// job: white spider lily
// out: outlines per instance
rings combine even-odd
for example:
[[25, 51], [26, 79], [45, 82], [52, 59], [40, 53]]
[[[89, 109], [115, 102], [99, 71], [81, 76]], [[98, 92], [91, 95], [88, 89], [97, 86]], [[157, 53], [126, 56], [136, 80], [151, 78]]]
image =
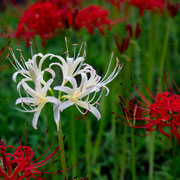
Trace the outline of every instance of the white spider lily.
[[106, 97], [109, 93], [109, 89], [106, 85], [112, 81], [118, 74], [122, 68], [122, 65], [119, 64], [119, 61], [117, 57], [116, 60], [117, 62], [115, 67], [114, 69], [110, 75], [108, 75], [109, 73], [110, 67], [112, 62], [113, 56], [113, 54], [112, 54], [110, 62], [106, 73], [104, 77], [102, 79], [101, 76], [97, 74], [95, 69], [93, 69], [93, 67], [87, 64], [83, 64], [85, 65], [84, 72], [89, 73], [90, 75], [90, 77], [87, 82], [87, 88], [93, 87], [95, 88], [96, 86], [97, 90], [97, 93], [101, 88], [105, 88], [107, 92], [106, 95]]
[[66, 61], [63, 57], [56, 55], [52, 55], [50, 58], [50, 59], [55, 58], [59, 59], [62, 62], [60, 63], [51, 63], [50, 66], [51, 69], [51, 66], [56, 65], [60, 67], [62, 71], [63, 77], [62, 86], [64, 86], [67, 81], [66, 77], [70, 76], [74, 76], [73, 77], [77, 75], [79, 72], [79, 70], [77, 70], [78, 65], [80, 68], [80, 64], [84, 61], [84, 57], [79, 57], [76, 59], [68, 57], [67, 56]]
[[[36, 80], [35, 85], [35, 90], [30, 87], [25, 81], [24, 78], [22, 81], [20, 85], [19, 86], [19, 91], [21, 85], [24, 89], [27, 95], [27, 97], [22, 97], [20, 92], [19, 92], [21, 97], [20, 98], [16, 100], [16, 104], [21, 104], [24, 109], [24, 110], [19, 109], [20, 111], [27, 112], [34, 112], [34, 115], [32, 123], [34, 128], [37, 129], [37, 126], [38, 118], [42, 109], [47, 102], [48, 104], [48, 102], [56, 104], [56, 106], [60, 106], [60, 102], [57, 98], [49, 96], [46, 95], [49, 88], [53, 81], [53, 79], [48, 80], [42, 88], [41, 82], [41, 78], [39, 76]], [[54, 114], [56, 124], [57, 124], [58, 127], [59, 119], [59, 115], [57, 115], [57, 113], [59, 114], [59, 110], [58, 112], [56, 107], [55, 109]], [[30, 109], [25, 108], [28, 106]]]
[[[43, 62], [45, 61], [47, 57], [51, 56], [53, 54], [48, 54], [44, 55], [40, 53], [36, 54], [30, 59], [27, 61], [25, 61], [25, 60], [20, 50], [19, 49], [20, 55], [20, 60], [18, 60], [12, 50], [12, 49], [9, 48], [11, 54], [15, 62], [15, 64], [12, 62], [10, 58], [8, 58], [9, 60], [17, 71], [13, 74], [13, 78], [12, 78], [16, 83], [17, 75], [20, 74], [24, 77], [24, 79], [27, 81], [31, 81], [35, 82], [38, 76], [39, 77], [41, 78], [41, 83], [44, 84], [46, 83], [43, 78], [44, 73], [47, 72], [51, 74], [52, 78], [56, 77], [55, 76], [55, 72], [51, 69], [49, 68], [45, 68], [43, 71], [42, 68]], [[37, 58], [41, 58], [40, 59], [39, 63], [37, 63]]]
[[[82, 43], [78, 53], [76, 57], [75, 58], [75, 54], [76, 48], [74, 48], [74, 57], [69, 57], [69, 53], [67, 44], [67, 40], [65, 37], [67, 51], [66, 54], [67, 52], [66, 60], [61, 56], [56, 55], [52, 55], [49, 59], [56, 58], [61, 62], [51, 63], [49, 67], [51, 68], [52, 66], [56, 65], [60, 67], [62, 72], [63, 77], [62, 84], [60, 85], [64, 86], [65, 85], [67, 81], [66, 77], [70, 76], [75, 77], [78, 73], [79, 75], [81, 71], [82, 72], [81, 68], [83, 65], [83, 63], [85, 59], [85, 53], [86, 55], [85, 49], [82, 57], [79, 57], [81, 49], [83, 44]], [[83, 45], [86, 46], [86, 44]]]
[[[95, 106], [99, 100], [100, 98], [95, 102], [94, 103], [90, 103], [95, 100], [96, 95], [96, 91], [97, 91], [96, 87], [88, 87], [87, 89], [88, 83], [87, 85], [88, 79], [87, 74], [83, 73], [81, 73], [81, 83], [79, 87], [78, 87], [76, 79], [74, 77], [70, 76], [66, 78], [71, 84], [72, 86], [72, 88], [71, 88], [64, 86], [57, 86], [53, 89], [63, 92], [68, 93], [60, 98], [64, 99], [68, 99], [61, 103], [60, 108], [61, 111], [74, 104], [75, 104], [79, 111], [83, 114], [84, 114], [80, 109], [78, 106], [79, 106], [89, 111], [99, 120], [101, 117], [100, 113], [99, 112]], [[89, 95], [92, 93], [94, 93], [93, 97], [89, 101]], [[82, 100], [85, 98], [86, 98], [86, 100]]]

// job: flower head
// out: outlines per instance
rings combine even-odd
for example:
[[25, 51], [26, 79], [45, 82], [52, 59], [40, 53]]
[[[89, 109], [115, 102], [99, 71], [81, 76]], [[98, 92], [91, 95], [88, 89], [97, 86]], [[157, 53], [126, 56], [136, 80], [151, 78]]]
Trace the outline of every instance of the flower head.
[[[17, 77], [19, 74], [22, 75], [23, 79], [26, 81], [31, 81], [35, 82], [37, 78], [39, 78], [41, 83], [44, 84], [45, 84], [44, 75], [45, 72], [50, 73], [53, 79], [55, 77], [55, 73], [52, 69], [48, 68], [42, 69], [43, 64], [45, 60], [47, 60], [48, 57], [52, 55], [53, 54], [48, 54], [44, 55], [40, 53], [33, 55], [32, 54], [32, 59], [30, 59], [27, 61], [26, 61], [21, 52], [22, 51], [18, 49], [20, 56], [19, 61], [18, 59], [15, 55], [11, 48], [9, 48], [10, 52], [15, 63], [11, 60], [9, 56], [8, 57], [8, 58], [11, 63], [15, 68], [17, 70], [13, 75], [13, 81], [15, 82], [17, 81]], [[40, 61], [39, 59], [40, 57]]]
[[180, 5], [180, 3], [175, 3], [177, 4], [171, 3], [167, 3], [167, 9], [169, 13], [170, 16], [175, 17], [177, 15]]
[[[99, 104], [100, 103], [98, 103], [102, 95], [103, 89], [107, 90], [106, 96], [107, 94], [108, 96], [109, 90], [106, 85], [114, 79], [118, 74], [122, 67], [122, 66], [119, 65], [119, 61], [117, 58], [117, 63], [112, 73], [108, 76], [111, 63], [113, 57], [112, 55], [111, 60], [106, 74], [103, 79], [101, 76], [97, 74], [93, 67], [87, 64], [82, 65], [82, 67], [77, 74], [81, 76], [81, 82], [79, 86], [78, 85], [78, 81], [76, 80], [76, 76], [72, 77], [73, 76], [67, 76], [66, 79], [71, 85], [73, 87], [62, 86], [64, 85], [58, 86], [57, 86], [53, 89], [66, 93], [60, 97], [63, 101], [60, 106], [60, 110], [62, 111], [68, 107], [74, 104], [75, 104], [79, 111], [83, 114], [84, 114], [80, 109], [79, 107], [83, 108], [87, 110], [85, 113], [89, 110], [98, 119], [102, 118], [99, 112], [95, 106]], [[97, 99], [97, 94], [101, 89], [102, 91]]]
[[150, 99], [142, 94], [138, 89], [133, 82], [133, 84], [141, 100], [137, 98], [130, 94], [131, 95], [131, 99], [129, 100], [126, 98], [121, 94], [121, 101], [124, 114], [124, 116], [118, 115], [116, 115], [126, 120], [124, 121], [120, 121], [124, 124], [129, 126], [133, 128], [139, 128], [144, 129], [150, 134], [156, 130], [158, 130], [161, 134], [165, 136], [165, 140], [169, 138], [170, 138], [169, 144], [170, 143], [172, 138], [177, 138], [179, 145], [180, 143], [180, 135], [179, 131], [180, 125], [180, 95], [177, 95], [172, 88], [172, 87], [169, 83], [169, 90], [166, 89], [164, 92], [160, 92], [156, 94], [158, 95], [154, 95], [147, 89], [146, 89], [149, 94], [151, 99]]
[[125, 2], [125, 0], [109, 0], [110, 2], [111, 4], [112, 2], [112, 5], [116, 6], [119, 10], [121, 6], [121, 4]]
[[165, 0], [147, 0], [149, 1], [145, 0], [130, 0], [130, 4], [140, 9], [139, 10], [140, 15], [144, 15], [143, 14], [145, 10], [149, 10], [160, 9], [162, 11], [165, 5]]
[[[99, 120], [101, 116], [99, 112], [96, 107], [101, 97], [102, 93], [105, 88], [107, 96], [109, 93], [109, 89], [106, 85], [109, 83], [117, 76], [122, 67], [119, 63], [118, 57], [116, 65], [113, 71], [109, 73], [110, 68], [113, 57], [112, 55], [108, 68], [107, 72], [103, 78], [97, 74], [95, 69], [87, 63], [84, 63], [85, 59], [86, 52], [84, 47], [83, 56], [80, 56], [81, 48], [82, 50], [83, 42], [77, 55], [77, 57], [74, 50], [74, 57], [70, 57], [68, 48], [67, 44], [67, 40], [65, 37], [67, 51], [66, 52], [66, 60], [62, 56], [51, 54], [42, 55], [41, 53], [35, 54], [32, 58], [27, 61], [23, 58], [20, 51], [20, 60], [19, 62], [15, 55], [10, 48], [10, 51], [15, 62], [14, 64], [9, 57], [9, 59], [17, 71], [13, 76], [13, 80], [16, 82], [18, 74], [22, 75], [22, 79], [18, 82], [17, 87], [20, 97], [16, 100], [16, 104], [21, 104], [23, 110], [19, 109], [20, 111], [27, 112], [33, 112], [34, 114], [32, 123], [34, 128], [37, 129], [37, 124], [39, 116], [42, 110], [46, 103], [53, 103], [54, 107], [54, 117], [58, 130], [59, 124], [59, 113], [71, 105], [75, 104], [79, 111], [84, 114], [79, 108], [83, 108], [91, 112], [98, 118]], [[58, 76], [58, 84], [55, 84], [54, 77], [55, 79], [55, 72], [52, 68], [56, 66], [62, 76]], [[49, 64], [44, 68], [43, 62], [49, 57]], [[52, 90], [57, 90], [60, 92], [57, 98], [56, 93]], [[47, 72], [52, 76], [44, 76], [45, 72]], [[100, 93], [98, 98], [95, 97]], [[50, 77], [47, 81], [46, 77]]]
[[108, 12], [108, 11], [99, 6], [89, 5], [91, 6], [89, 6], [82, 10], [79, 10], [77, 16], [75, 20], [75, 29], [77, 29], [77, 30], [83, 27], [86, 27], [89, 33], [92, 34], [94, 33], [94, 29], [97, 28], [103, 36], [105, 34], [104, 29], [108, 29], [108, 31], [111, 27], [112, 21], [107, 17], [109, 13]]
[[[42, 87], [40, 80], [42, 79], [38, 78], [37, 77], [35, 84], [35, 89], [31, 88], [26, 82], [27, 81], [23, 79], [18, 85], [17, 88], [20, 95], [20, 99], [19, 97], [16, 101], [16, 104], [21, 104], [21, 106], [25, 109], [23, 110], [18, 110], [25, 112], [34, 112], [34, 115], [32, 123], [34, 128], [37, 129], [37, 122], [42, 109], [47, 102], [52, 103], [58, 105], [60, 105], [60, 101], [56, 98], [52, 96], [47, 96], [47, 92], [50, 88], [51, 85], [53, 81], [53, 79], [50, 79], [50, 80], [46, 82], [46, 84]], [[21, 92], [20, 94], [21, 87], [22, 86], [26, 93], [26, 97], [22, 97]], [[60, 120], [56, 118], [57, 116], [58, 118], [57, 113], [60, 113], [56, 111], [54, 112], [55, 122], [58, 123], [59, 121]], [[28, 109], [27, 110], [27, 105], [30, 108]]]
[[53, 144], [42, 154], [37, 158], [34, 157], [36, 153], [40, 147], [44, 139], [43, 137], [43, 140], [35, 151], [33, 151], [31, 147], [27, 145], [21, 146], [23, 145], [20, 145], [16, 147], [12, 146], [13, 145], [5, 146], [4, 140], [1, 140], [0, 145], [0, 178], [2, 178], [5, 180], [17, 180], [28, 179], [32, 178], [38, 180], [46, 179], [48, 178], [43, 176], [50, 173], [51, 177], [58, 173], [63, 172], [61, 171], [66, 171], [67, 169], [60, 171], [58, 171], [54, 172], [50, 170], [53, 166], [54, 167], [57, 162], [57, 158], [59, 155], [63, 150], [59, 151], [59, 146], [57, 146], [51, 153], [47, 153], [51, 150]]
[[25, 36], [28, 44], [30, 40], [31, 37], [32, 39], [35, 35], [39, 35], [42, 39], [42, 45], [44, 45], [46, 40], [56, 35], [56, 29], [62, 27], [61, 15], [61, 11], [60, 10], [55, 4], [47, 2], [38, 2], [32, 5], [25, 11], [18, 24], [16, 36], [18, 37]]

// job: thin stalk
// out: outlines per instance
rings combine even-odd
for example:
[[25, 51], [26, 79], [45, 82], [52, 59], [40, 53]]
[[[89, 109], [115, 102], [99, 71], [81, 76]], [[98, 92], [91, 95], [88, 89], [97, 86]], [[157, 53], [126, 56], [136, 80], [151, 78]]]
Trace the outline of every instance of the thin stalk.
[[173, 147], [173, 151], [172, 149], [173, 157], [173, 180], [177, 180], [176, 166], [176, 147], [175, 138], [172, 139]]
[[[106, 117], [106, 107], [108, 104], [109, 103], [105, 103], [104, 98], [103, 96], [102, 101], [102, 108], [103, 106], [102, 113], [102, 117], [100, 121], [99, 129], [97, 135], [95, 143], [94, 152], [93, 160], [93, 164], [97, 163], [96, 162], [99, 150], [99, 148], [103, 134], [106, 121], [104, 118]], [[104, 36], [102, 39], [102, 57], [103, 55], [102, 59], [105, 59], [106, 57], [106, 40]], [[103, 67], [105, 67], [104, 65]]]
[[[116, 151], [118, 151], [117, 148], [117, 136], [116, 131], [117, 121], [115, 120], [113, 115], [111, 115], [111, 126], [112, 142], [113, 142], [112, 145], [112, 151], [114, 159], [114, 167], [113, 180], [118, 180], [118, 167], [119, 169], [118, 164], [119, 164], [118, 160], [118, 156], [119, 152]], [[115, 88], [113, 88], [111, 93], [111, 97], [113, 104], [112, 108], [113, 112], [117, 112], [117, 101], [118, 97], [117, 99], [118, 96], [117, 91], [116, 93]]]
[[151, 139], [148, 139], [149, 145], [148, 144], [149, 152], [149, 157], [150, 155], [149, 160], [149, 180], [153, 180], [154, 178], [154, 140], [155, 136], [153, 132], [148, 138], [149, 138]]
[[59, 147], [60, 151], [62, 151], [60, 154], [61, 167], [62, 171], [63, 169], [64, 171], [62, 173], [63, 180], [68, 180], [67, 173], [67, 171], [65, 171], [66, 170], [66, 166], [65, 153], [63, 149], [64, 149], [63, 137], [62, 128], [61, 117], [59, 120], [58, 136]]
[[127, 147], [127, 142], [128, 128], [127, 126], [124, 126], [124, 135], [123, 150], [122, 154], [121, 169], [121, 178], [119, 179], [124, 180], [125, 178], [124, 179], [125, 174], [126, 166], [126, 161]]
[[[131, 128], [131, 148], [132, 162], [132, 180], [136, 180], [136, 163], [135, 148], [135, 139], [134, 132], [134, 128]], [[133, 120], [133, 124], [135, 125], [136, 120], [137, 106], [138, 108], [137, 104], [134, 109], [134, 112], [133, 117], [134, 115]]]
[[161, 59], [160, 62], [160, 69], [159, 74], [160, 72], [159, 76], [160, 80], [159, 78], [160, 85], [162, 88], [163, 75], [164, 63], [165, 63], [167, 48], [168, 44], [168, 40], [170, 32], [171, 21], [169, 18], [167, 28], [165, 35], [164, 42], [163, 46]]
[[88, 176], [89, 180], [91, 180], [91, 158], [90, 160], [91, 156], [91, 146], [92, 148], [91, 143], [91, 124], [90, 119], [86, 118], [85, 121], [86, 119], [86, 134], [87, 132], [86, 139], [86, 163]]
[[[76, 128], [74, 118], [74, 109], [71, 109], [70, 116], [70, 126], [71, 132], [70, 130], [71, 134], [71, 146], [72, 150], [71, 155], [71, 160], [72, 164], [76, 164], [77, 160], [76, 162], [76, 138], [75, 140], [76, 134]], [[76, 171], [77, 171], [76, 165], [72, 170], [73, 172], [73, 176], [76, 176], [77, 175]]]
[[131, 128], [131, 149], [132, 163], [132, 180], [136, 180], [136, 163], [135, 148], [135, 139], [134, 132], [134, 128]]

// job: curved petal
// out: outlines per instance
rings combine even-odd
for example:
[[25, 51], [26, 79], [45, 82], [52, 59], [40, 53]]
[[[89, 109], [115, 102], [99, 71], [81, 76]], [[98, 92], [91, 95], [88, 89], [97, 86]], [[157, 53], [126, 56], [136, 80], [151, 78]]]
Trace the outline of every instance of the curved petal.
[[28, 97], [21, 97], [23, 98], [18, 98], [15, 103], [16, 105], [22, 103], [30, 103], [28, 104], [33, 103], [36, 101], [32, 98]]
[[33, 118], [32, 124], [35, 130], [36, 128], [37, 130], [37, 123], [41, 110], [39, 110], [35, 112]]
[[53, 112], [54, 110], [54, 119], [56, 123], [57, 127], [57, 130], [59, 130], [59, 126], [60, 112], [60, 105], [54, 105]]
[[73, 88], [73, 91], [74, 93], [77, 88], [77, 83], [76, 79], [71, 76], [66, 77], [66, 79], [71, 83]]
[[62, 86], [58, 86], [54, 87], [54, 90], [58, 90], [64, 92], [68, 94], [73, 94], [73, 90], [71, 88], [64, 86], [66, 87]]
[[63, 104], [62, 102], [60, 108], [61, 112], [65, 109], [69, 107], [75, 103], [69, 100], [66, 100], [68, 101], [64, 101]]
[[97, 116], [95, 117], [99, 120], [101, 117], [101, 115], [97, 109], [98, 108], [96, 108], [92, 105], [86, 102], [82, 101], [77, 101], [76, 103], [77, 105], [82, 107], [89, 111], [95, 116]]
[[53, 55], [49, 53], [43, 56], [42, 54], [41, 58], [42, 57], [39, 63], [39, 66], [38, 68], [41, 72], [42, 65], [45, 60], [48, 56], [52, 56]]
[[43, 93], [45, 93], [46, 94], [48, 90], [49, 89], [51, 84], [52, 84], [53, 80], [54, 79], [49, 79], [51, 80], [48, 80], [42, 89]]
[[55, 73], [52, 69], [48, 68], [47, 68], [43, 70], [42, 73], [47, 72], [49, 72], [52, 76], [52, 78], [55, 78]]
[[[20, 74], [24, 76], [25, 78], [29, 78], [27, 77], [30, 76], [30, 75], [29, 71], [25, 70], [22, 70], [15, 72], [12, 77], [12, 79], [15, 83], [16, 81], [17, 75]], [[28, 76], [24, 75], [27, 74]]]

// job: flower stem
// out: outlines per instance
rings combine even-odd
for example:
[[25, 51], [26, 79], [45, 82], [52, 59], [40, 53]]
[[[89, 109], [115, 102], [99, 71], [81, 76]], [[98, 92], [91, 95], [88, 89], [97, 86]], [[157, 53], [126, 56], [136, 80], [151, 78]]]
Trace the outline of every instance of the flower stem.
[[89, 180], [91, 180], [91, 158], [90, 160], [91, 156], [91, 146], [92, 148], [91, 143], [91, 127], [90, 120], [89, 118], [85, 118], [86, 122], [86, 134], [87, 132], [86, 141], [86, 161], [88, 176]]
[[164, 66], [166, 55], [167, 48], [169, 35], [170, 31], [170, 29], [171, 23], [169, 18], [167, 28], [165, 35], [165, 39], [164, 40], [162, 54], [160, 62], [160, 70], [159, 73], [160, 71], [159, 79], [160, 77], [159, 83], [160, 81], [160, 85], [162, 88], [163, 73]]
[[173, 149], [172, 151], [173, 155], [173, 180], [176, 180], [177, 179], [176, 170], [176, 147], [175, 138], [172, 139]]
[[65, 170], [66, 170], [66, 165], [65, 154], [63, 149], [64, 149], [63, 139], [62, 126], [61, 119], [60, 117], [59, 122], [58, 135], [59, 147], [60, 151], [62, 151], [60, 154], [61, 168], [61, 169], [65, 171], [62, 172], [63, 180], [68, 180], [67, 173]]
[[127, 141], [128, 131], [128, 127], [126, 126], [124, 126], [124, 135], [123, 139], [124, 137], [123, 144], [123, 150], [122, 154], [121, 169], [121, 178], [119, 179], [124, 180], [125, 179], [124, 175], [125, 176], [126, 165], [126, 161], [127, 147]]
[[[71, 160], [72, 164], [76, 164], [76, 128], [74, 116], [74, 110], [72, 109], [71, 108], [70, 115], [71, 113], [70, 117], [70, 121], [71, 137], [71, 145], [72, 151]], [[76, 172], [77, 172], [76, 166], [72, 169], [73, 173], [73, 176], [76, 176]]]
[[147, 137], [151, 139], [148, 139], [149, 144], [148, 148], [149, 146], [149, 152], [150, 150], [149, 155], [150, 153], [149, 162], [149, 180], [153, 180], [154, 178], [153, 179], [154, 173], [154, 138], [155, 136], [153, 132], [151, 135], [152, 136]]

